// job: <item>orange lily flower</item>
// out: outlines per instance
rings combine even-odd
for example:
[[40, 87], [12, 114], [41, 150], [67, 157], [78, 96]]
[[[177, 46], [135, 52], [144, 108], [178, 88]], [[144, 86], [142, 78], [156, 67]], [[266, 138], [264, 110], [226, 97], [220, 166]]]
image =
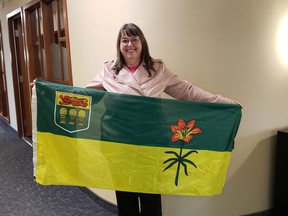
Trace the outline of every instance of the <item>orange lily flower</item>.
[[183, 140], [185, 143], [189, 143], [193, 137], [193, 135], [198, 134], [202, 132], [200, 128], [194, 128], [196, 121], [194, 120], [192, 120], [186, 125], [185, 121], [183, 119], [179, 119], [178, 121], [178, 125], [171, 125], [170, 128], [173, 133], [174, 133], [172, 137], [171, 138], [172, 142], [175, 142], [179, 140]]

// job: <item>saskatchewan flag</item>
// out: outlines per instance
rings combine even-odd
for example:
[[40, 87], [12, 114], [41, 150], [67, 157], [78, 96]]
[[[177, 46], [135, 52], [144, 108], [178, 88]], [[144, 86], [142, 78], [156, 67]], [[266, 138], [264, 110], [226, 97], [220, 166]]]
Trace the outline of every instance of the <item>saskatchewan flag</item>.
[[155, 98], [112, 93], [89, 89], [68, 86], [36, 80], [33, 90], [32, 108], [33, 112], [33, 151], [34, 173], [37, 183], [44, 185], [67, 185], [137, 192], [167, 194], [211, 196], [216, 194], [220, 194], [225, 183], [226, 173], [234, 145], [234, 141], [241, 118], [241, 106], [237, 105]]

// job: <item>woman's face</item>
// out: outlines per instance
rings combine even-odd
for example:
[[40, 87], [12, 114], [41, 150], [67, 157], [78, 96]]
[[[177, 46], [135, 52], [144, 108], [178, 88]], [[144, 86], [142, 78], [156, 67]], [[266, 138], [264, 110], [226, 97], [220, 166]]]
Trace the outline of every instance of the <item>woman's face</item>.
[[126, 63], [128, 66], [132, 66], [139, 65], [142, 51], [142, 45], [141, 40], [139, 36], [133, 36], [131, 37], [124, 33], [123, 33], [120, 40], [120, 50], [124, 58]]

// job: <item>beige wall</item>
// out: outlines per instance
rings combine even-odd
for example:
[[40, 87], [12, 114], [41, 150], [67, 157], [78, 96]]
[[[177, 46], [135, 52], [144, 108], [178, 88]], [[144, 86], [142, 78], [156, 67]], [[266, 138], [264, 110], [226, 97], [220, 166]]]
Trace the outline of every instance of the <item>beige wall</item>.
[[[170, 0], [105, 0], [68, 0], [68, 12], [74, 86], [84, 86], [101, 68], [104, 61], [115, 57], [115, 46], [117, 33], [121, 25], [127, 22], [134, 22], [141, 27], [149, 43], [152, 57], [163, 59], [168, 67], [175, 73], [198, 86], [215, 93], [218, 93], [238, 101], [244, 106], [242, 122], [236, 140], [235, 148], [232, 154], [231, 163], [228, 171], [226, 184], [221, 195], [212, 197], [171, 196], [163, 195], [163, 210], [165, 216], [188, 216], [192, 215], [203, 216], [236, 216], [264, 210], [271, 208], [271, 196], [274, 159], [273, 155], [277, 130], [288, 127], [287, 111], [288, 107], [288, 66], [282, 61], [278, 46], [278, 34], [284, 19], [288, 14], [288, 0], [208, 0], [204, 1], [196, 0], [184, 0], [180, 1]], [[12, 84], [9, 52], [9, 47], [4, 44], [8, 86]], [[115, 202], [114, 191], [94, 190], [112, 202]], [[7, 8], [0, 9], [0, 15], [3, 31], [7, 30], [5, 17], [2, 12]], [[10, 107], [14, 103], [13, 97], [9, 97]], [[16, 6], [10, 1], [11, 9]], [[4, 41], [8, 37], [4, 31]], [[11, 107], [11, 116], [15, 115]], [[13, 119], [12, 126], [16, 124]]]

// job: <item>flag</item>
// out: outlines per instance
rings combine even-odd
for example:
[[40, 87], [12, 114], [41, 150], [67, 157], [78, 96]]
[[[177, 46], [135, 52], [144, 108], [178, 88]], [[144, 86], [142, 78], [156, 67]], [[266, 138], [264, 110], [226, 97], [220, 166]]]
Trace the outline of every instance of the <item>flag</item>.
[[210, 196], [220, 194], [224, 185], [232, 151], [234, 147], [234, 140], [241, 120], [241, 106], [233, 104], [224, 104], [167, 99], [112, 93], [90, 89], [63, 85], [44, 81], [36, 80], [33, 90], [32, 106], [33, 118], [33, 151], [34, 175], [37, 183], [44, 185], [68, 185], [136, 192], [165, 194]]

